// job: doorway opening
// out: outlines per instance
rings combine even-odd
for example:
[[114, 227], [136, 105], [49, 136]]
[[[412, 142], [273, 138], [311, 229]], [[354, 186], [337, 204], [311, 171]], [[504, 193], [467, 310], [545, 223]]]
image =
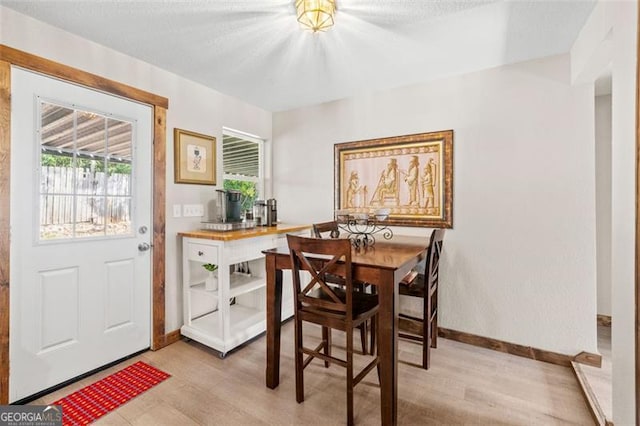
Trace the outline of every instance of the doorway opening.
[[598, 351], [602, 357], [602, 364], [600, 368], [584, 365], [580, 366], [589, 386], [593, 392], [595, 399], [593, 408], [605, 422], [612, 419], [612, 369], [611, 332], [613, 324], [612, 315], [612, 132], [612, 74], [610, 64], [596, 80], [594, 85], [595, 127], [596, 226], [597, 315], [594, 323], [597, 329], [597, 339]]

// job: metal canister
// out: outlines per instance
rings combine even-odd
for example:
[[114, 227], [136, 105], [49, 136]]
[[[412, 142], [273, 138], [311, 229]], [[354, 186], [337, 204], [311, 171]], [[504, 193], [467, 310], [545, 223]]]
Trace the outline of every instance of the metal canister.
[[254, 203], [254, 219], [256, 223], [256, 226], [267, 226], [266, 209], [266, 204], [264, 200], [257, 199]]
[[276, 226], [277, 224], [277, 203], [275, 199], [268, 199], [266, 203], [267, 205], [266, 213], [267, 215], [267, 226]]

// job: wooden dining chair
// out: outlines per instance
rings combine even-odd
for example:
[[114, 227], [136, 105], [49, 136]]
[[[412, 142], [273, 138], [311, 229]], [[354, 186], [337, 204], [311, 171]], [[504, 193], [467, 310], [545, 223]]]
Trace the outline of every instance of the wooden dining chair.
[[338, 238], [340, 235], [338, 224], [336, 221], [327, 221], [329, 222], [315, 223], [312, 225], [313, 229], [313, 233], [316, 238]]
[[[324, 360], [327, 368], [332, 362], [347, 369], [347, 423], [352, 426], [354, 422], [353, 403], [353, 389], [378, 363], [377, 355], [361, 372], [354, 376], [353, 366], [353, 329], [376, 316], [378, 311], [378, 299], [377, 295], [354, 291], [352, 276], [351, 243], [346, 239], [327, 239], [309, 238], [287, 235], [291, 259], [294, 296], [296, 399], [298, 403], [304, 402], [304, 369], [315, 357]], [[314, 323], [322, 327], [322, 342], [314, 349], [306, 348], [303, 343], [303, 322]], [[330, 329], [337, 329], [346, 333], [346, 360], [331, 356], [331, 344]], [[331, 286], [324, 279], [328, 273], [333, 273], [339, 267], [345, 284], [343, 288]], [[301, 282], [301, 270], [310, 273], [311, 279], [307, 282]], [[304, 355], [309, 356], [303, 360]]]
[[[340, 234], [338, 224], [336, 221], [328, 221], [330, 222], [315, 223], [312, 225], [313, 235], [317, 238], [329, 238], [334, 239], [339, 238]], [[344, 278], [334, 274], [325, 274], [325, 280], [330, 283], [343, 287], [345, 282]], [[358, 291], [360, 286], [358, 282], [355, 287]]]
[[432, 232], [430, 239], [426, 257], [424, 261], [424, 273], [418, 273], [410, 282], [401, 282], [399, 289], [400, 295], [422, 298], [422, 319], [402, 313], [399, 314], [399, 326], [400, 330], [399, 337], [422, 342], [422, 368], [428, 369], [430, 365], [430, 348], [437, 348], [438, 300], [439, 262], [443, 245], [444, 229], [437, 229]]
[[[359, 326], [360, 332], [362, 350], [362, 354], [373, 353], [375, 346], [375, 322], [370, 322], [372, 323], [366, 322]], [[327, 221], [329, 222], [316, 223], [312, 225], [313, 235], [317, 238], [330, 238], [334, 239], [339, 237], [340, 235], [338, 224], [336, 221]], [[327, 283], [329, 283], [344, 287], [345, 279], [337, 275], [327, 273], [324, 278]], [[369, 285], [371, 288], [371, 293], [375, 292], [374, 288], [368, 284], [360, 281], [354, 281], [354, 288], [358, 291], [365, 292]], [[369, 347], [367, 345], [367, 334], [370, 333]]]

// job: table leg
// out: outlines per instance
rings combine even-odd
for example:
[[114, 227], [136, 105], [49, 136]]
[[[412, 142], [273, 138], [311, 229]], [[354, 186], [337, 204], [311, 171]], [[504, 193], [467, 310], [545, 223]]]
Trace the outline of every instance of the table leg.
[[266, 386], [272, 389], [276, 388], [279, 384], [280, 351], [281, 329], [282, 295], [282, 270], [276, 269], [276, 256], [266, 255], [266, 265], [266, 336], [267, 340], [266, 345], [267, 354], [266, 377]]
[[397, 315], [399, 304], [398, 288], [393, 271], [382, 271], [379, 284], [377, 288], [379, 300], [378, 343], [378, 350], [380, 365], [381, 409], [381, 425], [397, 425], [397, 401], [398, 397], [397, 386], [398, 377], [397, 370], [398, 328], [398, 319]]

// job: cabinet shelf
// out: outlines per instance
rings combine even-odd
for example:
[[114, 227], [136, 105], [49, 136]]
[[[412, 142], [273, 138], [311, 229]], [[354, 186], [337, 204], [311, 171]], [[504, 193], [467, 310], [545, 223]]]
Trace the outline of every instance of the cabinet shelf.
[[[256, 325], [266, 320], [266, 311], [242, 305], [232, 305], [230, 308], [230, 334], [232, 338], [238, 335], [243, 334], [244, 330]], [[193, 320], [191, 323], [191, 327], [205, 333], [222, 338], [219, 334], [220, 326], [220, 311], [216, 311]]]
[[181, 329], [181, 334], [206, 344], [224, 353], [231, 349], [263, 332], [266, 328], [266, 312], [263, 310], [241, 305], [231, 305], [229, 312], [229, 335], [226, 339], [221, 334], [221, 320], [222, 316], [219, 310], [193, 320], [190, 325], [184, 325]]
[[203, 293], [211, 296], [218, 297], [218, 290], [211, 291], [205, 289], [205, 283], [203, 282], [198, 282], [200, 283], [192, 284], [189, 288], [190, 290], [199, 293]]
[[[231, 298], [257, 290], [266, 286], [266, 282], [264, 277], [258, 277], [235, 274], [230, 274], [230, 282], [229, 297]], [[204, 282], [198, 282], [193, 284], [189, 288], [190, 290], [212, 296], [219, 297], [219, 289], [212, 291], [206, 290]]]
[[246, 331], [266, 323], [266, 311], [240, 305], [232, 305], [230, 309], [230, 332], [231, 338], [248, 334]]
[[211, 313], [192, 320], [190, 327], [202, 332], [221, 338], [218, 331], [220, 327], [220, 318], [221, 316], [219, 311]]
[[262, 288], [266, 286], [266, 281], [264, 277], [247, 276], [239, 274], [231, 274], [230, 281], [230, 297], [234, 297]]

